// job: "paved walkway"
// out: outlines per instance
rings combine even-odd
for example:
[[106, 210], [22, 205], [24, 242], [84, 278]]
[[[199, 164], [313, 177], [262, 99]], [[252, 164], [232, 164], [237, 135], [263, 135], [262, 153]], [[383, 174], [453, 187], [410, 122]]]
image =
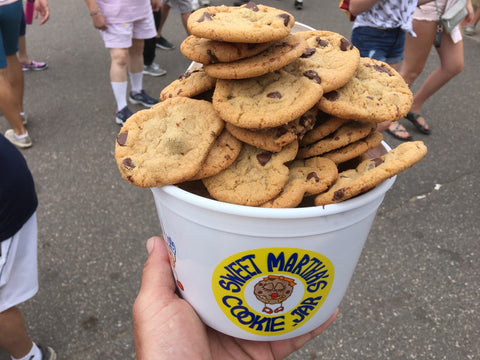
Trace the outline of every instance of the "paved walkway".
[[[146, 256], [145, 243], [148, 236], [161, 233], [150, 190], [135, 188], [121, 179], [113, 159], [114, 141], [120, 127], [114, 123], [114, 102], [108, 78], [109, 59], [98, 32], [93, 28], [84, 2], [51, 0], [51, 20], [44, 26], [32, 25], [28, 30], [28, 50], [35, 59], [49, 62], [49, 70], [26, 74], [26, 108], [30, 116], [28, 129], [36, 145], [24, 152], [36, 181], [40, 203], [38, 210], [40, 290], [36, 297], [23, 305], [31, 334], [38, 341], [55, 347], [61, 359], [75, 360], [96, 359], [133, 359], [131, 307], [139, 287], [141, 273]], [[478, 36], [465, 39], [465, 69], [429, 101], [424, 112], [433, 130], [429, 137], [417, 133], [410, 124], [405, 124], [417, 140], [424, 140], [430, 151], [422, 162], [400, 175], [380, 208], [350, 286], [340, 308], [340, 316], [327, 332], [294, 355], [290, 359], [449, 359], [480, 359], [479, 278], [479, 177], [480, 152], [479, 145], [480, 44]], [[293, 10], [293, 0], [265, 0], [263, 4], [276, 6], [291, 11], [298, 21], [323, 29], [339, 32], [349, 37], [351, 25], [344, 14], [337, 9], [338, 1], [305, 0], [304, 10]], [[145, 88], [154, 95], [185, 70], [189, 63], [177, 49], [185, 35], [178, 14], [171, 12], [163, 34], [178, 47], [172, 52], [157, 50], [157, 60], [169, 73], [159, 78], [145, 77]], [[433, 52], [425, 71], [429, 72], [439, 63]], [[385, 140], [393, 147], [399, 143], [386, 135]], [[2, 134], [8, 127], [3, 118], [0, 123]], [[6, 353], [0, 353], [0, 360], [8, 360]]]

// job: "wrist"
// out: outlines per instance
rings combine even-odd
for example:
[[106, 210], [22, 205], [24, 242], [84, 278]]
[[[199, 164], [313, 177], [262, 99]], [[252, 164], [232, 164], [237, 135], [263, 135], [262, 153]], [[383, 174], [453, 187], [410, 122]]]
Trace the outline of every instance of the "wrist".
[[98, 15], [100, 13], [97, 9], [97, 11], [94, 11], [90, 12], [90, 16], [92, 17]]

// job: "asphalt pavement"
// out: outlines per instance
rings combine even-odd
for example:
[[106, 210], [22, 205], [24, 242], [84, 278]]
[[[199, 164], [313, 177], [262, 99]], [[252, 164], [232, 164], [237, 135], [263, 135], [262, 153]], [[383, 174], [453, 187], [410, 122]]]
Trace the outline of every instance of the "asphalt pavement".
[[[93, 28], [85, 2], [50, 0], [51, 18], [46, 25], [29, 25], [27, 32], [28, 53], [36, 60], [49, 62], [46, 71], [25, 73], [25, 107], [29, 117], [28, 129], [34, 142], [34, 147], [23, 151], [35, 179], [40, 203], [38, 209], [40, 290], [36, 296], [22, 305], [29, 331], [35, 341], [55, 347], [61, 359], [134, 359], [131, 308], [139, 288], [143, 265], [146, 258], [145, 241], [151, 236], [161, 232], [150, 190], [133, 187], [121, 178], [114, 160], [114, 141], [120, 128], [114, 121], [115, 105], [109, 81], [109, 56], [97, 31]], [[428, 148], [428, 155], [411, 169], [400, 174], [381, 205], [335, 322], [326, 332], [289, 358], [294, 359], [471, 359], [480, 359], [480, 290], [479, 170], [480, 78], [479, 74], [480, 38], [479, 34], [465, 38], [465, 67], [462, 73], [453, 79], [428, 101], [423, 110], [433, 132], [428, 136], [418, 133], [410, 123], [402, 122], [417, 140], [423, 140]], [[293, 0], [266, 0], [262, 3], [290, 11], [300, 23], [350, 36], [351, 25], [344, 13], [338, 10], [338, 1], [305, 0], [303, 10], [294, 10]], [[169, 73], [158, 78], [144, 76], [144, 88], [155, 96], [186, 69], [190, 62], [179, 52], [179, 45], [186, 36], [178, 14], [171, 12], [164, 29], [164, 36], [178, 46], [172, 51], [157, 50], [156, 61]], [[414, 86], [413, 91], [440, 62], [433, 49], [425, 70]], [[386, 134], [385, 141], [394, 148], [400, 143]], [[234, 1], [210, 0], [213, 5], [230, 4]], [[2, 134], [9, 126], [2, 117], [0, 124]], [[0, 360], [8, 360], [6, 353], [0, 351]]]

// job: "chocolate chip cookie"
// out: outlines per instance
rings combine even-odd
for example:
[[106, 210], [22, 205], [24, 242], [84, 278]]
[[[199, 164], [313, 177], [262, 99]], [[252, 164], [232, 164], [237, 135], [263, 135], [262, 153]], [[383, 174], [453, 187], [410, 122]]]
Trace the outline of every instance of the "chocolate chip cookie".
[[341, 118], [370, 121], [379, 123], [385, 121], [396, 121], [404, 117], [410, 109], [413, 101], [412, 93], [400, 74], [389, 65], [383, 62], [369, 58], [361, 58], [357, 70], [352, 78], [347, 84], [340, 88], [324, 94], [318, 105], [320, 110]]
[[321, 85], [312, 82], [304, 77], [298, 77], [281, 69], [255, 78], [232, 80], [218, 79], [216, 85], [212, 101], [214, 108], [225, 121], [239, 127], [254, 129], [272, 128], [283, 125], [301, 116], [315, 105], [323, 94]]
[[224, 122], [220, 119], [210, 102], [181, 97], [176, 97], [160, 103], [150, 109], [137, 112], [127, 120], [117, 137], [115, 149], [115, 157], [118, 167], [123, 178], [133, 184], [142, 187], [154, 187], [186, 181], [198, 173], [210, 150], [215, 140], [224, 128]]
[[288, 35], [295, 22], [294, 17], [289, 13], [282, 10], [251, 2], [239, 7], [221, 5], [203, 8], [196, 11], [191, 14], [188, 19], [187, 26], [189, 33], [198, 37], [219, 41], [232, 42], [255, 43], [260, 43], [277, 40], [281, 39]]
[[205, 64], [204, 67], [207, 74], [213, 77], [223, 79], [244, 79], [259, 76], [277, 70], [294, 61], [303, 54], [306, 46], [306, 41], [299, 35], [291, 34], [280, 40], [273, 42], [267, 49], [256, 55], [243, 59], [231, 62]]
[[335, 32], [320, 30], [297, 32], [296, 35], [302, 36], [307, 43], [306, 49], [302, 56], [294, 62], [286, 67], [285, 70], [304, 75], [321, 84], [325, 93], [339, 88], [345, 85], [351, 78], [354, 74], [358, 66], [360, 59], [360, 54], [357, 48], [353, 46], [351, 42], [343, 36]]

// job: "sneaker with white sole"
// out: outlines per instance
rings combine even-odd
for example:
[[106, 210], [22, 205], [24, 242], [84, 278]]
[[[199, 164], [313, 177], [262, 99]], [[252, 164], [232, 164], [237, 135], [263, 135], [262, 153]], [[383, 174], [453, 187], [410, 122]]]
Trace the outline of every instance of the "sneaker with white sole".
[[152, 65], [144, 65], [143, 70], [143, 74], [154, 76], [162, 76], [166, 74], [168, 72], [167, 71], [159, 67], [159, 65], [155, 63], [150, 64]]
[[157, 47], [164, 50], [171, 50], [175, 48], [175, 45], [170, 42], [162, 36], [158, 37], [156, 37], [155, 40], [156, 47]]
[[155, 99], [150, 96], [142, 89], [140, 92], [134, 94], [131, 90], [129, 93], [129, 99], [130, 103], [135, 104], [141, 104], [146, 107], [151, 107], [159, 102], [159, 101]]
[[39, 71], [47, 69], [48, 67], [47, 63], [43, 62], [38, 62], [33, 60], [29, 63], [31, 64], [25, 64], [21, 63], [22, 70], [25, 71]]
[[116, 116], [115, 121], [116, 123], [123, 126], [124, 124], [130, 116], [134, 115], [133, 114], [129, 108], [127, 107], [129, 106], [125, 106], [124, 108], [116, 112]]
[[13, 129], [10, 129], [5, 132], [5, 137], [12, 143], [16, 146], [20, 148], [28, 148], [32, 146], [33, 144], [31, 139], [28, 133], [22, 136], [18, 137], [15, 133]]
[[57, 359], [57, 355], [55, 351], [50, 347], [37, 344], [37, 345], [40, 350], [42, 354], [42, 360], [55, 360]]
[[210, 5], [210, 0], [199, 0], [199, 2], [200, 6], [205, 7]]

